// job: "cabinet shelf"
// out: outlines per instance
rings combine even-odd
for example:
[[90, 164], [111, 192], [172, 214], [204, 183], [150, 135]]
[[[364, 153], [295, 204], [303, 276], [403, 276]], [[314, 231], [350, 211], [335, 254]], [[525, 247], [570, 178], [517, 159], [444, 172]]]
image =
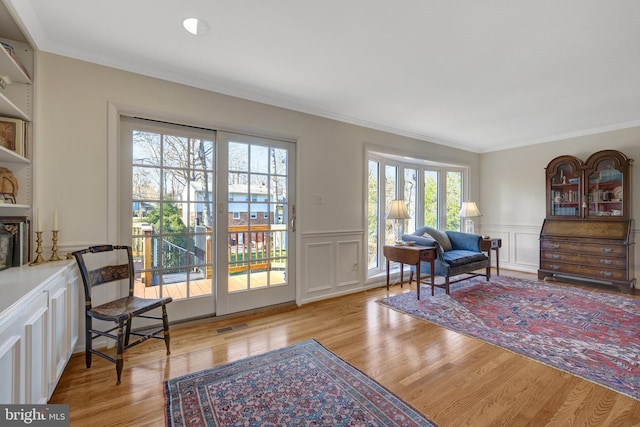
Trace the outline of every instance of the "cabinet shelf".
[[15, 163], [26, 164], [30, 164], [31, 162], [30, 160], [18, 154], [13, 151], [6, 148], [0, 146], [0, 162]]
[[27, 121], [31, 121], [31, 86], [32, 80], [26, 70], [33, 69], [33, 54], [30, 46], [24, 43], [2, 38], [0, 40], [13, 48], [13, 55], [8, 52], [3, 45], [0, 45], [0, 75], [4, 80], [8, 79], [6, 87], [0, 90], [0, 116], [18, 118]]
[[28, 205], [22, 204], [4, 203], [0, 203], [0, 210], [9, 209], [28, 209], [31, 207]]
[[[14, 59], [8, 51], [2, 46], [0, 54], [0, 70], [2, 70], [1, 75], [9, 77], [13, 83], [24, 83], [29, 84], [31, 83], [31, 79], [22, 66], [18, 63], [19, 59]], [[15, 42], [4, 39], [0, 39], [1, 41], [10, 45], [15, 48], [21, 49]]]
[[[27, 121], [31, 121], [30, 116], [25, 112], [23, 108], [17, 105], [2, 93], [0, 93], [0, 115], [7, 117], [18, 118]], [[11, 89], [10, 85], [7, 89]]]

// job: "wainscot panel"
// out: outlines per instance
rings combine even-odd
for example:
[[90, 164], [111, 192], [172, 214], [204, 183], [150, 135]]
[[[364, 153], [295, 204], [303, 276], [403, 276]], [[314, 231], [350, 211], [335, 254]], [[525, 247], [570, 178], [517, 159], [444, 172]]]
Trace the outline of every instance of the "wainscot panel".
[[353, 231], [340, 231], [304, 233], [301, 238], [301, 265], [298, 303], [301, 304], [355, 292], [364, 289], [364, 275], [362, 255], [362, 249], [364, 233], [361, 229]]

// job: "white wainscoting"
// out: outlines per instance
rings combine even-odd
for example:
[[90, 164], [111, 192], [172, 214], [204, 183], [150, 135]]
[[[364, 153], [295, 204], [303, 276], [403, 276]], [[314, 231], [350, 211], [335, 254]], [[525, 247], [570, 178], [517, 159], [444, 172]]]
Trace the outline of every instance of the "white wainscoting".
[[297, 304], [302, 304], [335, 296], [342, 295], [365, 289], [364, 285], [365, 265], [363, 265], [363, 252], [364, 232], [360, 230], [346, 231], [318, 232], [304, 233], [301, 237], [301, 258]]
[[[539, 237], [541, 227], [525, 226], [511, 226], [484, 224], [481, 227], [481, 233], [490, 237], [502, 239], [502, 247], [500, 250], [500, 268], [532, 273], [537, 273], [539, 265]], [[495, 267], [495, 255], [492, 259], [492, 263]]]

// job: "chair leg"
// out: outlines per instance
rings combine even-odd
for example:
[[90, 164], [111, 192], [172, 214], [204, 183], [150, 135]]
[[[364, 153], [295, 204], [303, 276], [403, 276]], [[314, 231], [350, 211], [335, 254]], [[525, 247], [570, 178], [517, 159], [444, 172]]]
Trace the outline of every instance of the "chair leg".
[[124, 324], [120, 322], [118, 329], [117, 341], [116, 360], [117, 385], [121, 383], [121, 378], [124, 362], [124, 333], [123, 328], [124, 330]]
[[85, 358], [86, 368], [90, 368], [92, 364], [92, 332], [91, 334], [92, 326], [92, 318], [86, 315], [85, 318]]
[[170, 353], [170, 338], [169, 325], [168, 318], [165, 305], [163, 305], [162, 308], [163, 325], [164, 331], [164, 339], [167, 351], [167, 355], [171, 354]]
[[490, 281], [491, 273], [491, 266], [489, 266], [491, 265], [487, 266], [486, 271], [486, 281]]
[[129, 344], [130, 336], [132, 325], [132, 319], [129, 319], [126, 323], [126, 331], [124, 337], [124, 347], [127, 347]]
[[409, 285], [411, 285], [413, 279], [413, 275], [414, 273], [412, 269], [410, 272], [410, 276]]
[[445, 291], [448, 296], [450, 293], [450, 285], [449, 276], [446, 276], [445, 279]]

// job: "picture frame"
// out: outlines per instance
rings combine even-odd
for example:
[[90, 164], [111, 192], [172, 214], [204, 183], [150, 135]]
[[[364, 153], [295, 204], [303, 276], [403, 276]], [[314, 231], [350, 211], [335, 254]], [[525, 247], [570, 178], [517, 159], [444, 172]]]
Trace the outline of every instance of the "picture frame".
[[25, 131], [26, 125], [23, 120], [14, 118], [0, 117], [0, 146], [12, 151], [24, 157], [25, 151]]
[[12, 252], [13, 250], [13, 244], [14, 240], [12, 235], [4, 230], [0, 230], [0, 270], [6, 269], [12, 266], [13, 260]]
[[6, 231], [13, 237], [12, 260], [12, 266], [14, 267], [28, 264], [31, 260], [31, 233], [30, 220], [24, 216], [11, 216], [9, 217], [0, 217], [0, 230]]

